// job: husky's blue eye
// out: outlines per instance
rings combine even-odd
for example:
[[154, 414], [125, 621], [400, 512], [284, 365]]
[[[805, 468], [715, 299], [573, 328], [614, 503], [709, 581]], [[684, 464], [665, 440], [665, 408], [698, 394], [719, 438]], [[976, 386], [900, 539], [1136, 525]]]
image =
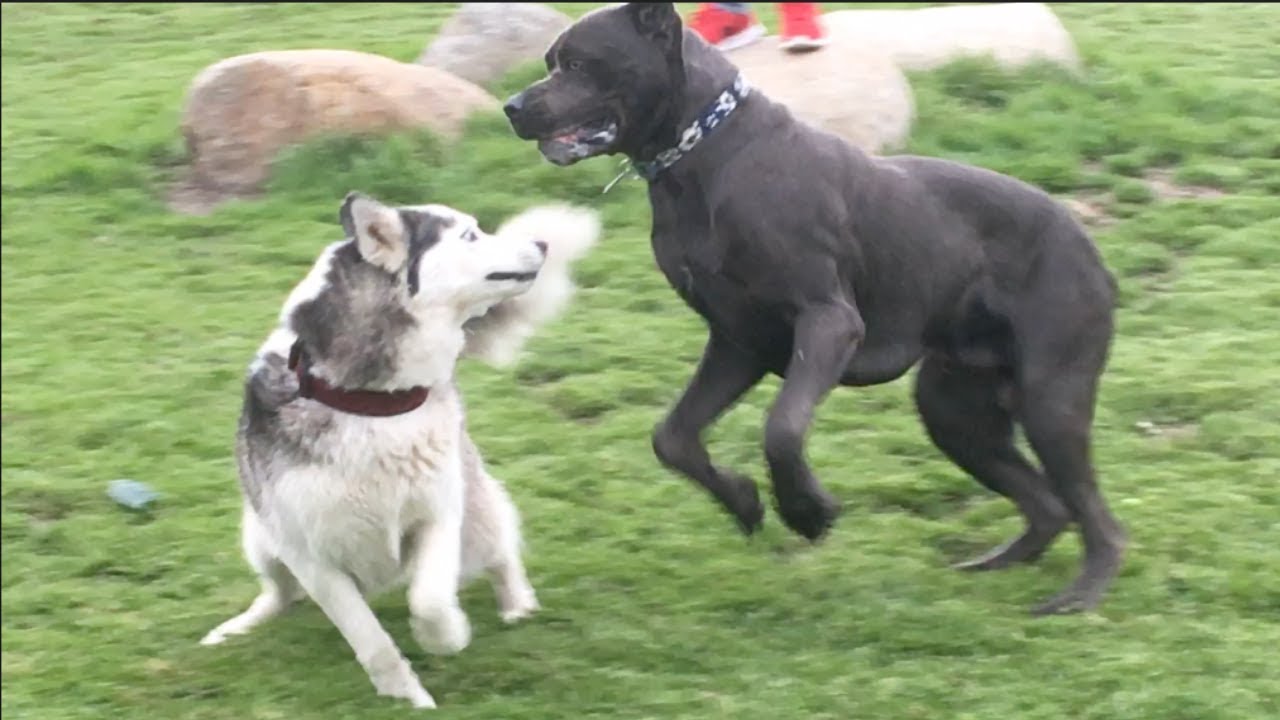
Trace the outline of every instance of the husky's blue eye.
[[479, 239], [477, 234], [474, 230], [470, 230], [464, 235], [464, 239], [468, 242], [475, 242]]

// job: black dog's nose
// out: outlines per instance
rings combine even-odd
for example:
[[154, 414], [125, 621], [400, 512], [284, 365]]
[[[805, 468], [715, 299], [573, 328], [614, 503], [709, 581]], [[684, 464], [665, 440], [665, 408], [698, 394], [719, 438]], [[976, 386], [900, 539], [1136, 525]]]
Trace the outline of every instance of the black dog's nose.
[[524, 97], [523, 93], [518, 93], [508, 98], [503, 108], [506, 115], [510, 118], [514, 119], [518, 113], [523, 109]]

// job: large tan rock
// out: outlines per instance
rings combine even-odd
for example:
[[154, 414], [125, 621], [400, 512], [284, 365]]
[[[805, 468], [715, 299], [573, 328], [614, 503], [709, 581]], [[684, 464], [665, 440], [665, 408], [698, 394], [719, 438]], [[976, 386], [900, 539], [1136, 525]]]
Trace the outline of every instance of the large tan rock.
[[1049, 61], [1075, 73], [1079, 71], [1081, 63], [1072, 38], [1059, 19], [1047, 5], [1040, 3], [1011, 3], [1005, 4], [944, 6], [910, 10], [843, 10], [824, 13], [823, 20], [834, 45], [852, 45], [886, 54], [903, 69], [908, 71], [929, 70], [960, 58], [988, 55], [1002, 66], [1011, 69], [1036, 61]]
[[254, 53], [221, 61], [198, 73], [189, 89], [181, 125], [192, 160], [188, 184], [207, 193], [229, 195], [252, 193], [268, 178], [273, 158], [286, 146], [325, 132], [368, 133], [424, 128], [450, 139], [460, 134], [466, 117], [475, 111], [499, 108], [499, 102], [482, 89], [440, 70], [401, 62], [375, 55], [343, 50], [291, 50]]
[[726, 57], [742, 70], [747, 80], [771, 98], [785, 104], [799, 118], [843, 137], [851, 143], [871, 153], [900, 149], [908, 139], [914, 117], [914, 101], [910, 86], [902, 71], [883, 53], [847, 43], [833, 43], [819, 51], [792, 55], [781, 50], [777, 36], [769, 36], [754, 44], [726, 53]]
[[465, 3], [443, 24], [435, 38], [418, 59], [419, 64], [437, 67], [476, 84], [487, 86], [521, 64], [541, 59], [553, 41], [573, 21], [569, 16], [546, 5], [535, 3]]

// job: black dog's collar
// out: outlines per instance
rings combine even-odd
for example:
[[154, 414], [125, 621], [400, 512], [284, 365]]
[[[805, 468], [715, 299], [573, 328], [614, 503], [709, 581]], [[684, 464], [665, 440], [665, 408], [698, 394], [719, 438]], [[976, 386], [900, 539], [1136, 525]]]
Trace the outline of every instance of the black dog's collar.
[[[679, 161], [716, 128], [720, 126], [745, 98], [749, 96], [751, 88], [742, 74], [739, 74], [733, 83], [705, 108], [699, 117], [682, 132], [678, 144], [658, 154], [653, 161], [645, 162], [631, 161], [631, 169], [639, 176], [651, 181], [664, 171]], [[625, 172], [605, 188], [605, 193], [627, 173]]]

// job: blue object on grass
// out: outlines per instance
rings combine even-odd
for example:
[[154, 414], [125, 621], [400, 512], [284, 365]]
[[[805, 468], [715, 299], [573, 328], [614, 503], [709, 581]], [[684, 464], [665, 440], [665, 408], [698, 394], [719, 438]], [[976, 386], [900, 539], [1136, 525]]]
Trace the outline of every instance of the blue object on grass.
[[108, 488], [108, 496], [119, 504], [133, 510], [141, 510], [146, 509], [160, 496], [146, 484], [133, 480], [119, 479], [111, 482]]

